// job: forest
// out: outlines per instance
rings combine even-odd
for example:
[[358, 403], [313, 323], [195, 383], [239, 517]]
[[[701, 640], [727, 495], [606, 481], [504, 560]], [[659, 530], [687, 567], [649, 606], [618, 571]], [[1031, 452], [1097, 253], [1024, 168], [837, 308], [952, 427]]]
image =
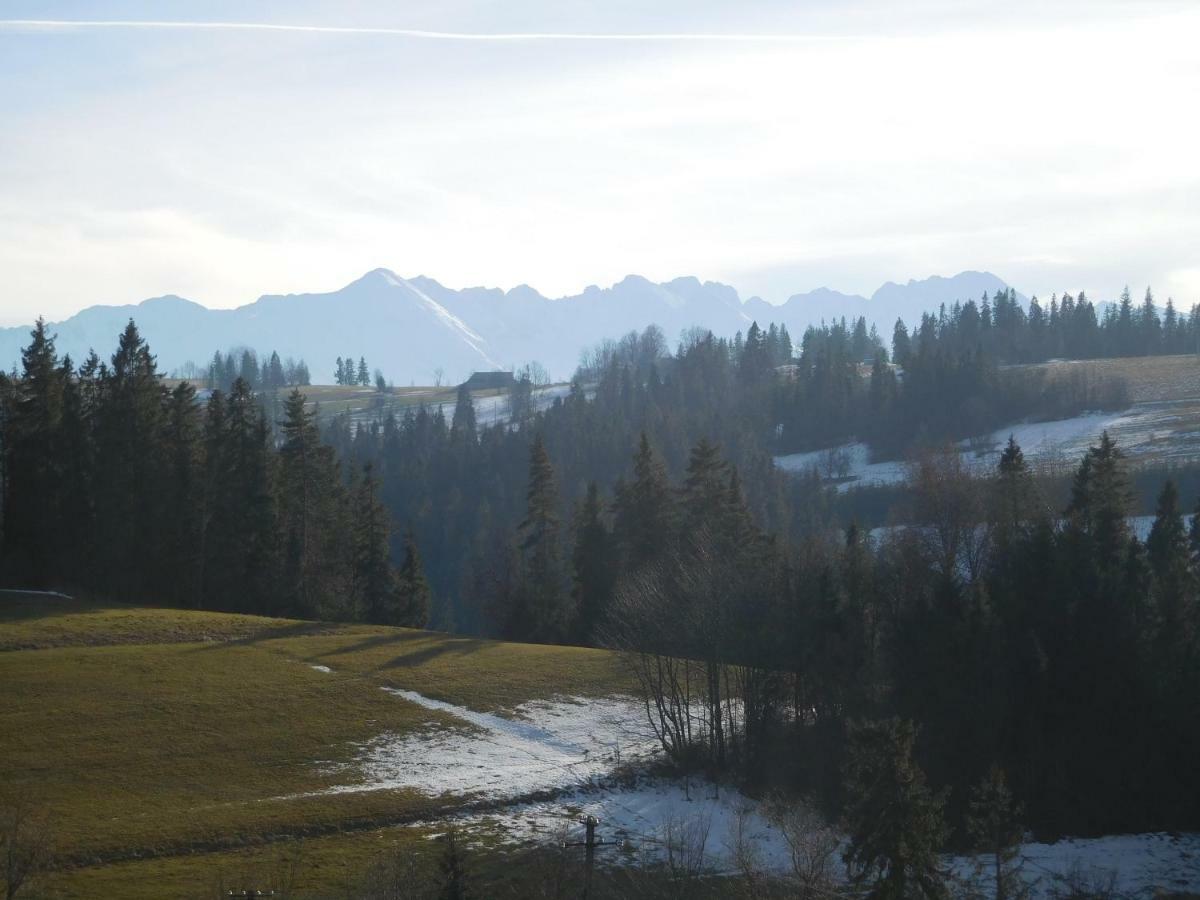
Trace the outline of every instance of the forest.
[[[976, 477], [939, 446], [956, 427], [938, 413], [991, 398], [1003, 419], [1020, 409], [993, 351], [955, 346], [961, 310], [902, 350], [902, 378], [876, 343], [869, 374], [849, 380], [862, 357], [853, 347], [858, 326], [811, 328], [794, 354], [785, 330], [753, 327], [733, 341], [694, 331], [672, 352], [657, 328], [606, 343], [589, 353], [569, 392], [541, 411], [523, 403], [510, 423], [479, 427], [469, 391], [461, 390], [452, 419], [422, 408], [361, 426], [335, 418], [322, 434], [299, 389], [291, 391], [275, 424], [242, 377], [201, 404], [189, 382], [165, 388], [152, 353], [131, 321], [110, 361], [60, 359], [39, 322], [17, 377], [3, 380], [3, 556], [5, 581], [184, 607], [412, 625], [526, 641], [600, 645], [623, 650], [642, 684], [663, 749], [676, 765], [809, 796], [833, 816], [847, 811], [845, 772], [864, 733], [911, 752], [937, 791], [928, 800], [962, 841], [973, 788], [999, 770], [1024, 808], [1025, 824], [1043, 836], [1200, 827], [1200, 710], [1200, 536], [1182, 518], [1195, 501], [1167, 482], [1148, 541], [1130, 532], [1131, 482], [1126, 458], [1107, 436], [1078, 462], [1066, 508], [1051, 508], [1015, 443], [989, 477]], [[873, 537], [863, 528], [833, 522], [828, 491], [778, 473], [770, 456], [800, 409], [815, 429], [843, 414], [845, 433], [857, 433], [859, 408], [912, 417], [912, 527]], [[1066, 406], [1095, 401], [1095, 386], [1059, 402], [1041, 386], [1036, 397]]]

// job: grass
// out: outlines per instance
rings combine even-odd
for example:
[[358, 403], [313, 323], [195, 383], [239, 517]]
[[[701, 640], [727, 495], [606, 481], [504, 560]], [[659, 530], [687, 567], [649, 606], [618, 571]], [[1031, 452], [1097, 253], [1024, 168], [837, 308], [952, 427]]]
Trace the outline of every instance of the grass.
[[1182, 355], [1116, 358], [1074, 361], [1063, 361], [1035, 364], [1031, 368], [1058, 371], [1066, 367], [1083, 367], [1099, 378], [1117, 376], [1126, 380], [1132, 402], [1162, 402], [1187, 400], [1200, 398], [1200, 356], [1192, 354]]
[[0, 603], [0, 757], [4, 762], [2, 778], [29, 788], [54, 817], [58, 858], [71, 868], [52, 879], [62, 896], [138, 896], [124, 877], [182, 883], [193, 879], [191, 859], [266, 860], [285, 846], [351, 839], [340, 832], [362, 832], [354, 846], [379, 848], [379, 826], [434, 817], [465, 798], [430, 798], [408, 790], [321, 794], [326, 787], [355, 782], [358, 745], [384, 732], [403, 734], [435, 722], [462, 724], [379, 690], [384, 686], [402, 687], [483, 711], [508, 711], [523, 701], [563, 694], [605, 694], [628, 687], [612, 655], [600, 651], [491, 642], [395, 628], [306, 622], [205, 612], [95, 605], [55, 597], [4, 593]]

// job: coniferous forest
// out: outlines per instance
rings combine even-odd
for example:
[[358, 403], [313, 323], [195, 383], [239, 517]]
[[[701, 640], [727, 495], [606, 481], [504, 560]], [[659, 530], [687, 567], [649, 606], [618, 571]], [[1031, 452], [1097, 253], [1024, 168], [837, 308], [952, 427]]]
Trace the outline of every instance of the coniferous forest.
[[[933, 787], [924, 812], [959, 830], [990, 773], [1000, 770], [1039, 835], [1200, 828], [1200, 534], [1183, 524], [1194, 501], [1166, 481], [1148, 540], [1140, 542], [1128, 526], [1132, 495], [1127, 459], [1107, 436], [1078, 461], [1066, 506], [1051, 506], [1015, 442], [988, 477], [978, 477], [937, 447], [965, 428], [955, 410], [978, 409], [972, 428], [1028, 416], [1030, 397], [1062, 414], [1088, 408], [1111, 386], [1023, 384], [1000, 365], [1007, 351], [959, 339], [968, 313], [961, 311], [892, 348], [904, 367], [898, 372], [880, 345], [841, 325], [810, 329], [795, 352], [785, 330], [753, 328], [732, 341], [695, 331], [672, 352], [654, 327], [589, 353], [567, 394], [540, 411], [524, 403], [511, 422], [480, 428], [465, 389], [451, 419], [423, 408], [360, 426], [336, 417], [322, 430], [299, 389], [290, 392], [275, 422], [242, 377], [201, 403], [189, 382], [165, 388], [150, 350], [131, 321], [110, 360], [58, 358], [52, 337], [39, 323], [16, 374], [3, 380], [3, 530], [5, 576], [10, 582], [162, 605], [422, 626], [525, 641], [611, 646], [626, 653], [647, 697], [661, 746], [678, 766], [786, 786], [841, 814], [857, 803], [847, 771], [869, 781], [871, 762], [856, 750], [872, 740], [912, 755]], [[831, 517], [828, 492], [777, 472], [770, 455], [786, 445], [815, 446], [862, 433], [864, 418], [880, 423], [879, 452], [914, 452], [910, 527], [877, 534]], [[904, 421], [903, 436], [887, 435], [883, 424]]]

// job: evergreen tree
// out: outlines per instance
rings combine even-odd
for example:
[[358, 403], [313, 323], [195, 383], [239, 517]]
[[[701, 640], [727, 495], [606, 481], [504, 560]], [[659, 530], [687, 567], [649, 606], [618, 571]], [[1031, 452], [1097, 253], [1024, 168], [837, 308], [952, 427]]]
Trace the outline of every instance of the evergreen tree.
[[1019, 857], [1020, 845], [1023, 838], [1023, 829], [1020, 822], [1022, 810], [1009, 789], [1003, 771], [994, 764], [980, 783], [971, 790], [966, 820], [967, 833], [973, 849], [987, 857], [995, 900], [1017, 900], [1029, 894], [1021, 878]]
[[104, 587], [126, 600], [152, 599], [152, 570], [143, 561], [161, 556], [164, 512], [161, 501], [165, 484], [165, 467], [162, 455], [161, 433], [164, 396], [155, 360], [131, 319], [121, 335], [103, 389], [106, 398], [97, 416], [96, 503], [107, 525], [100, 533], [98, 556], [105, 572]]
[[166, 528], [164, 554], [162, 560], [161, 583], [170, 587], [172, 606], [199, 607], [201, 585], [200, 530], [203, 520], [194, 512], [201, 508], [201, 424], [195, 389], [190, 382], [182, 381], [170, 394], [165, 418], [164, 447], [168, 469], [165, 524]]
[[531, 447], [530, 456], [526, 514], [518, 529], [522, 563], [520, 592], [515, 612], [517, 617], [516, 634], [524, 639], [544, 642], [564, 639], [572, 625], [561, 558], [558, 509], [558, 493], [552, 466], [541, 435], [537, 434]]
[[908, 900], [912, 898], [945, 898], [949, 897], [938, 854], [945, 835], [942, 814], [944, 797], [930, 793], [923, 774], [912, 757], [917, 729], [909, 722], [894, 719], [857, 725], [851, 732], [846, 775], [847, 804], [845, 813], [849, 842], [843, 854], [853, 885], [867, 887], [870, 900]]
[[405, 535], [405, 556], [399, 571], [398, 588], [399, 624], [413, 628], [424, 628], [428, 622], [432, 594], [424, 574], [421, 558], [413, 534], [410, 529]]
[[341, 585], [337, 566], [327, 565], [335, 555], [340, 536], [336, 494], [337, 476], [332, 449], [322, 444], [315, 421], [316, 412], [306, 408], [306, 397], [294, 388], [285, 401], [280, 452], [280, 512], [284, 534], [285, 549], [283, 590], [291, 608], [300, 615], [336, 615]]
[[651, 446], [647, 435], [643, 430], [633, 462], [633, 480], [627, 484], [619, 483], [616, 490], [614, 535], [628, 568], [634, 569], [648, 562], [662, 558], [674, 533], [675, 514], [673, 497], [664, 465]]
[[54, 451], [62, 421], [64, 384], [53, 337], [47, 333], [44, 321], [39, 317], [31, 334], [31, 343], [22, 351], [22, 371], [11, 386], [10, 411], [4, 435], [5, 464], [4, 531], [6, 548], [16, 567], [32, 585], [46, 586], [53, 574], [52, 553], [60, 508], [58, 457]]
[[354, 505], [354, 581], [358, 612], [372, 623], [393, 625], [400, 624], [402, 620], [396, 576], [390, 561], [388, 519], [377, 495], [377, 481], [368, 462], [359, 483]]
[[719, 531], [726, 508], [726, 493], [727, 465], [721, 457], [719, 449], [706, 438], [701, 438], [691, 452], [681, 492], [684, 530], [694, 533], [706, 528]]
[[370, 373], [365, 358], [361, 356], [358, 364], [356, 381], [359, 386], [370, 386]]
[[451, 429], [451, 437], [460, 442], [475, 443], [477, 435], [477, 426], [475, 410], [470, 392], [465, 383], [458, 386], [455, 407]]
[[616, 575], [616, 568], [612, 553], [612, 538], [603, 520], [603, 506], [596, 483], [590, 482], [585, 498], [576, 511], [574, 525], [575, 543], [573, 553], [574, 584], [573, 593], [574, 603], [578, 613], [578, 639], [584, 643], [594, 643], [598, 636], [598, 628], [604, 620], [610, 606]]

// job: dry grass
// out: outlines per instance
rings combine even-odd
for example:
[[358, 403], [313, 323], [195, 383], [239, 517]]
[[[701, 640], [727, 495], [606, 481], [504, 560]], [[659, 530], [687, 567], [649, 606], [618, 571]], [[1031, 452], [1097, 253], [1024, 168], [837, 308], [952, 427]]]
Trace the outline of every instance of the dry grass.
[[[281, 839], [364, 830], [439, 814], [461, 798], [428, 798], [407, 790], [324, 795], [322, 789], [359, 778], [354, 762], [359, 744], [384, 732], [402, 734], [436, 722], [462, 724], [379, 690], [383, 686], [402, 687], [485, 711], [504, 711], [526, 700], [562, 694], [604, 694], [627, 687], [612, 655], [600, 651], [491, 642], [393, 628], [301, 622], [215, 613], [91, 605], [56, 598], [6, 594], [0, 600], [0, 707], [0, 777], [32, 789], [54, 817], [59, 857], [76, 868], [53, 879], [64, 896], [138, 896], [120, 873], [136, 871], [153, 880], [190, 879], [203, 868], [177, 862], [197, 853], [274, 853]], [[155, 862], [132, 863], [139, 855]]]

